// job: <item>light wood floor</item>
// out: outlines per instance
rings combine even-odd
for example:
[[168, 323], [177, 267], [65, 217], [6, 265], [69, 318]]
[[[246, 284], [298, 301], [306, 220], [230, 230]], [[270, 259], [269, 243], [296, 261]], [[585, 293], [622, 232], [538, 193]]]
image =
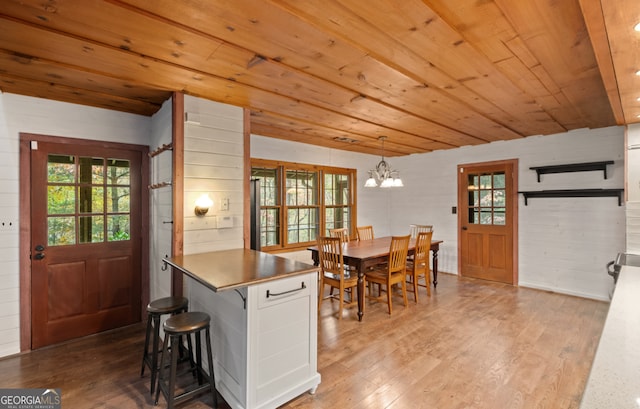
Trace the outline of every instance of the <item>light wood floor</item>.
[[[368, 302], [364, 322], [356, 322], [356, 309], [346, 309], [342, 322], [336, 319], [337, 304], [325, 301], [320, 312], [318, 360], [322, 381], [315, 395], [305, 394], [287, 404], [285, 408], [510, 408], [578, 408], [608, 307], [606, 303], [441, 274], [437, 291], [429, 299], [421, 288], [420, 303], [414, 304], [410, 294], [410, 306], [405, 309], [397, 297], [393, 315], [388, 317], [386, 304]], [[61, 388], [64, 408], [154, 408], [149, 395], [148, 375], [141, 379], [139, 373], [144, 331], [140, 324], [122, 329], [0, 360], [0, 388]], [[198, 400], [183, 404], [181, 408], [203, 408], [211, 406], [211, 396], [204, 396]], [[161, 396], [158, 407], [166, 406]]]

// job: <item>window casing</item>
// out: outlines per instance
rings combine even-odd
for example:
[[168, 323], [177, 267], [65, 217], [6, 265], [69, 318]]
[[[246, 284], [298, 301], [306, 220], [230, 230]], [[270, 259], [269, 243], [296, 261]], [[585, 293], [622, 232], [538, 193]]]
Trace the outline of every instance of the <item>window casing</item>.
[[328, 229], [345, 227], [351, 233], [355, 231], [355, 186], [356, 169], [351, 169], [319, 166], [258, 159], [252, 159], [251, 178], [260, 179], [260, 204], [261, 250], [266, 251], [292, 250], [312, 245], [320, 234], [328, 235]]

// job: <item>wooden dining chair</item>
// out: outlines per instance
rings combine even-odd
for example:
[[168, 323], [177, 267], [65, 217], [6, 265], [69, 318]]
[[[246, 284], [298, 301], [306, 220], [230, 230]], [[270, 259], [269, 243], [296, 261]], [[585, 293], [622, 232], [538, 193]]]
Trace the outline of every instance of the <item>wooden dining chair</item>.
[[386, 286], [388, 310], [390, 315], [392, 312], [392, 286], [395, 284], [400, 284], [405, 308], [408, 304], [406, 286], [406, 268], [408, 248], [410, 239], [410, 235], [405, 236], [393, 236], [391, 241], [389, 253], [389, 259], [386, 265], [365, 272], [365, 277], [367, 282], [371, 282]]
[[319, 299], [318, 308], [321, 307], [324, 296], [324, 288], [325, 284], [330, 285], [332, 291], [335, 287], [338, 291], [337, 295], [330, 294], [327, 298], [333, 299], [337, 297], [339, 301], [339, 306], [338, 319], [342, 319], [343, 306], [345, 302], [345, 293], [350, 290], [349, 304], [355, 304], [353, 295], [358, 279], [356, 274], [349, 274], [349, 270], [345, 271], [343, 259], [342, 244], [340, 237], [318, 237], [317, 242], [320, 271]]
[[332, 237], [336, 237], [340, 238], [342, 243], [348, 243], [350, 240], [349, 234], [347, 228], [336, 228], [334, 229], [329, 229], [329, 236]]
[[357, 238], [358, 241], [369, 240], [373, 240], [374, 238], [373, 228], [370, 224], [369, 226], [360, 226], [356, 228]]
[[419, 232], [433, 232], [433, 226], [431, 225], [426, 225], [410, 224], [409, 226], [410, 234], [411, 238], [417, 238]]
[[[350, 240], [349, 234], [347, 228], [337, 228], [333, 229], [329, 229], [329, 237], [337, 237], [341, 239], [341, 243], [344, 244], [348, 243]], [[356, 268], [348, 265], [344, 265], [344, 268], [347, 274], [356, 274]], [[330, 296], [333, 296], [333, 292], [334, 288], [332, 287], [330, 290]], [[345, 290], [351, 295], [350, 289]]]
[[433, 232], [420, 232], [417, 236], [413, 258], [407, 261], [406, 272], [406, 276], [408, 284], [412, 284], [415, 302], [418, 303], [418, 289], [420, 276], [424, 276], [427, 295], [431, 296], [430, 283], [430, 276], [431, 274], [429, 262], [429, 255], [432, 236]]

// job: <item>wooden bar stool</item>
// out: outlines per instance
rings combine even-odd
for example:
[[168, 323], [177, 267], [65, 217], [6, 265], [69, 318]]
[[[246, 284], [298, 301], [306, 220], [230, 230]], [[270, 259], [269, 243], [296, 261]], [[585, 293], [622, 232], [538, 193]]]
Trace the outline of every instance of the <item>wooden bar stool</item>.
[[[155, 404], [157, 404], [161, 391], [168, 404], [168, 409], [172, 409], [175, 405], [183, 402], [203, 392], [208, 391], [212, 392], [214, 407], [218, 406], [212, 355], [210, 329], [210, 316], [203, 312], [188, 312], [175, 315], [166, 320], [163, 326], [165, 334], [162, 357], [158, 379], [158, 385], [156, 391]], [[183, 393], [176, 395], [176, 385], [179, 344], [182, 336], [186, 336], [190, 350], [188, 355], [192, 356], [192, 349], [191, 335], [195, 335], [195, 345], [196, 359], [195, 366], [191, 359], [187, 373], [195, 371], [197, 375], [198, 386], [186, 386]], [[201, 336], [203, 331], [205, 332], [205, 343], [208, 365], [208, 375], [204, 370], [202, 366]], [[166, 372], [168, 366], [169, 372], [168, 383]]]
[[[150, 390], [151, 397], [153, 396], [158, 370], [159, 336], [160, 320], [162, 315], [170, 314], [173, 315], [186, 312], [188, 311], [188, 299], [183, 297], [166, 297], [150, 302], [147, 307], [148, 317], [144, 350], [141, 368], [141, 377], [144, 376], [145, 366], [149, 367], [151, 371]], [[149, 352], [149, 345], [150, 341], [154, 344]]]

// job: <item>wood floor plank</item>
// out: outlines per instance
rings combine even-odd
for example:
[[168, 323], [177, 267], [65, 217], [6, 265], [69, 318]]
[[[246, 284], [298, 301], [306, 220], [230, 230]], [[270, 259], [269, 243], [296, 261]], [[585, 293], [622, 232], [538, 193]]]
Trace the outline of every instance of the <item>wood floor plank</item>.
[[[337, 320], [337, 302], [325, 301], [319, 314], [318, 333], [318, 366], [323, 380], [315, 395], [304, 394], [283, 406], [291, 409], [351, 407], [357, 409], [389, 408], [489, 409], [498, 408], [578, 408], [608, 309], [607, 303], [523, 288], [441, 274], [437, 290], [429, 298], [422, 287], [419, 303], [410, 302], [406, 309], [396, 296], [393, 313], [390, 317], [385, 303], [367, 303], [363, 322], [358, 322], [356, 308], [345, 309], [343, 319]], [[139, 368], [144, 339], [144, 325], [135, 325], [11, 357], [0, 359], [0, 388], [61, 388], [64, 407], [83, 408], [154, 408], [149, 392], [149, 377], [139, 378]], [[211, 396], [204, 396], [180, 406], [187, 409], [212, 407]], [[158, 408], [165, 406], [161, 397]]]

